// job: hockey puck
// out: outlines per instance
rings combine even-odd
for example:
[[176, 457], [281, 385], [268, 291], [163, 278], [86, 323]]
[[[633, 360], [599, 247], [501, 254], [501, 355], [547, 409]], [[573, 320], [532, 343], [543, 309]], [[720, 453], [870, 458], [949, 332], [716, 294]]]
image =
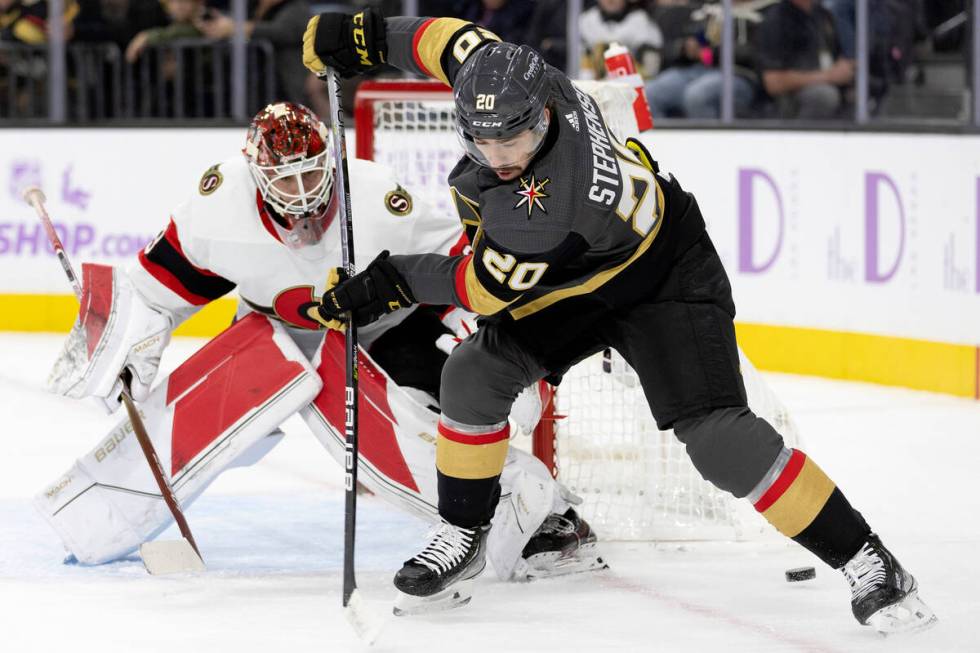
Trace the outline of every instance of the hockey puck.
[[815, 579], [815, 568], [811, 566], [806, 567], [800, 567], [786, 570], [785, 577], [787, 582], [796, 582]]

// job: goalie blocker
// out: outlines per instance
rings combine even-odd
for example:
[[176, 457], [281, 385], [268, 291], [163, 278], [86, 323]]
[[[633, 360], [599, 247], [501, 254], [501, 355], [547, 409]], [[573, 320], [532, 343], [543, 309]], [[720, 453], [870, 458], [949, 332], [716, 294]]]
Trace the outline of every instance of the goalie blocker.
[[[282, 439], [277, 426], [297, 411], [330, 454], [342, 465], [344, 456], [342, 379], [344, 355], [342, 334], [328, 331], [311, 365], [282, 325], [253, 313], [234, 324], [186, 361], [156, 387], [141, 406], [143, 417], [182, 506], [186, 509], [225, 469], [255, 463]], [[122, 419], [96, 446], [36, 497], [36, 506], [59, 535], [68, 551], [83, 564], [99, 564], [123, 557], [167, 528], [172, 520], [134, 441], [128, 419]], [[420, 403], [361, 351], [358, 356], [361, 388], [360, 483], [393, 504], [428, 521], [436, 521], [435, 435], [439, 416]], [[575, 500], [554, 480], [539, 459], [514, 448], [508, 457], [502, 479], [502, 495], [488, 545], [488, 556], [499, 578], [525, 577], [529, 570], [521, 555], [532, 536], [550, 514], [564, 514]], [[555, 574], [579, 570], [575, 555], [565, 558]], [[596, 552], [590, 548], [580, 568], [592, 568]]]

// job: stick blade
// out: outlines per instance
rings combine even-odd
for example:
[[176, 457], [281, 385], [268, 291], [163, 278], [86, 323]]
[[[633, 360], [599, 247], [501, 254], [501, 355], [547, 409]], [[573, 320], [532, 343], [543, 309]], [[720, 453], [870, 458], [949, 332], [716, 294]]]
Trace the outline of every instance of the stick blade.
[[178, 573], [189, 573], [204, 572], [206, 568], [202, 559], [186, 539], [145, 542], [140, 547], [140, 553], [146, 570], [152, 575], [162, 575]]
[[347, 604], [344, 608], [344, 615], [351, 627], [362, 641], [369, 646], [375, 642], [380, 634], [384, 624], [368, 607], [364, 602], [359, 591], [355, 587]]

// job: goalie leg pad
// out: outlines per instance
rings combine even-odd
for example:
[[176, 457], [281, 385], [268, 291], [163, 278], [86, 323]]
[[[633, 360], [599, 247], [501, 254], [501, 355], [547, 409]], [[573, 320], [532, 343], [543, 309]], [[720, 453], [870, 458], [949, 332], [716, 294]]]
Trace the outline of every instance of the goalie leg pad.
[[[192, 356], [151, 392], [147, 400], [139, 407], [149, 434], [181, 506], [185, 508], [220, 474], [319, 393], [321, 382], [312, 366], [280, 326], [255, 313], [234, 324]], [[122, 557], [164, 530], [172, 520], [134, 435], [128, 418], [124, 417], [99, 444], [34, 499], [36, 506], [80, 563], [99, 564]]]
[[[435, 449], [438, 415], [424, 407], [398, 385], [362, 349], [358, 351], [359, 405], [359, 440], [358, 481], [374, 493], [393, 504], [429, 522], [437, 520], [437, 494], [435, 468]], [[326, 335], [314, 362], [324, 388], [300, 414], [317, 439], [340, 465], [344, 466], [345, 447], [344, 426], [345, 416], [344, 389], [345, 367], [344, 336], [331, 330]]]
[[[430, 522], [437, 521], [436, 437], [439, 416], [421, 404], [407, 391], [393, 382], [362, 349], [358, 354], [361, 397], [359, 404], [359, 482], [387, 501]], [[510, 578], [521, 557], [522, 548], [550, 513], [562, 514], [569, 506], [567, 494], [551, 476], [544, 464], [526, 452], [511, 448], [501, 478], [502, 499], [497, 508], [488, 540], [488, 554], [497, 573], [503, 579]], [[314, 362], [323, 382], [323, 389], [310, 406], [299, 413], [320, 442], [340, 464], [344, 465], [344, 362], [343, 335], [331, 331], [325, 338], [320, 352]]]
[[499, 579], [508, 580], [513, 577], [522, 559], [522, 551], [530, 539], [551, 512], [557, 497], [557, 483], [549, 477], [544, 478], [524, 468], [537, 464], [544, 468], [543, 464], [535, 458], [512, 448], [509, 453], [501, 478], [502, 494], [492, 521], [493, 527], [488, 535], [487, 555]]

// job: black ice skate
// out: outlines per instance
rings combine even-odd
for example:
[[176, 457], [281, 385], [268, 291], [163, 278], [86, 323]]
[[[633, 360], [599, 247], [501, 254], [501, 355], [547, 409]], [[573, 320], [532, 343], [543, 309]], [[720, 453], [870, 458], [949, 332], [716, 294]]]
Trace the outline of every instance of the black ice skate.
[[548, 516], [525, 546], [522, 553], [523, 561], [526, 566], [526, 576], [529, 580], [607, 568], [609, 567], [597, 553], [596, 536], [587, 522], [578, 515], [574, 509], [570, 508], [562, 515], [555, 513]]
[[485, 545], [489, 524], [472, 529], [460, 528], [443, 521], [434, 532], [429, 543], [418, 555], [407, 561], [395, 576], [394, 583], [399, 592], [393, 611], [395, 615], [417, 614], [444, 610], [465, 605], [473, 597], [470, 588], [473, 580], [482, 573], [486, 565], [485, 558], [486, 550]]
[[937, 620], [933, 612], [917, 596], [917, 583], [912, 575], [906, 571], [884, 546], [876, 535], [872, 534], [862, 548], [841, 570], [850, 584], [852, 595], [852, 610], [856, 619], [863, 625], [870, 625], [883, 635], [921, 630], [933, 625]]

